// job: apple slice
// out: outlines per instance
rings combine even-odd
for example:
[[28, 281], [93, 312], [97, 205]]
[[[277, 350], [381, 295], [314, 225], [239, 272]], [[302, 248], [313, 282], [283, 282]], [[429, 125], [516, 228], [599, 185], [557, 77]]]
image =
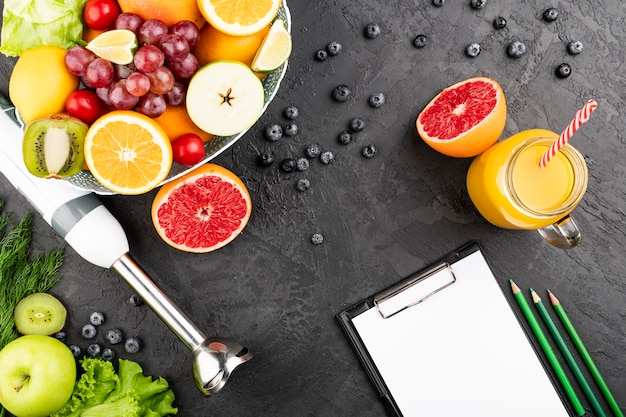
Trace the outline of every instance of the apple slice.
[[190, 82], [187, 90], [186, 103], [187, 112], [192, 120], [200, 129], [217, 136], [229, 136], [247, 130], [257, 121], [263, 111], [264, 103], [264, 92], [262, 82], [249, 67], [242, 63], [234, 61], [215, 61], [204, 66], [195, 73]]

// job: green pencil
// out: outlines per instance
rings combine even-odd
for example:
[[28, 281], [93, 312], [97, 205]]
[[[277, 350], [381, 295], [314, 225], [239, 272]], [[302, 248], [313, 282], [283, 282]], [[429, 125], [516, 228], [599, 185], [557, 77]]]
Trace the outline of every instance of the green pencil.
[[625, 417], [595, 364], [573, 325], [569, 319], [565, 311], [556, 297], [552, 292], [548, 291], [551, 302], [557, 314], [570, 336], [599, 387], [615, 416], [620, 417]]
[[605, 413], [577, 364], [574, 358], [561, 335], [538, 294], [531, 288], [530, 291], [533, 301], [546, 325], [563, 355], [586, 396], [590, 402], [595, 412], [598, 417], [606, 417]]
[[514, 296], [532, 329], [558, 378], [578, 416], [582, 416], [586, 412], [582, 404], [559, 362], [546, 337], [529, 305], [519, 287], [511, 279], [510, 282]]

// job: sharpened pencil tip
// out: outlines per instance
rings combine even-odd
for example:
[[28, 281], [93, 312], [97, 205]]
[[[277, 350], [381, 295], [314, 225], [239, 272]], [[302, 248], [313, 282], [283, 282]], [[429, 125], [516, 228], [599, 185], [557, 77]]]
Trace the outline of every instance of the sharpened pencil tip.
[[511, 278], [510, 282], [513, 293], [517, 293], [521, 291], [520, 290], [519, 288]]
[[549, 291], [549, 297], [553, 305], [557, 305], [560, 304], [559, 300], [557, 298], [553, 293]]

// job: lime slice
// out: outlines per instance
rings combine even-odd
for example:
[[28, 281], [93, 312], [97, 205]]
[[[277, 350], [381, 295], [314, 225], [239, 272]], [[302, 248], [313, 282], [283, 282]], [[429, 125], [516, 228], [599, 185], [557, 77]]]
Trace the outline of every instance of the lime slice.
[[138, 46], [136, 36], [132, 31], [124, 29], [114, 29], [102, 33], [87, 44], [86, 48], [91, 51], [99, 57], [110, 61], [115, 64], [126, 65], [132, 62], [134, 53]]
[[292, 42], [290, 33], [286, 30], [283, 19], [276, 19], [272, 25], [268, 33], [262, 42], [252, 62], [251, 67], [253, 71], [260, 73], [268, 73], [273, 71], [279, 67], [289, 58], [292, 48]]

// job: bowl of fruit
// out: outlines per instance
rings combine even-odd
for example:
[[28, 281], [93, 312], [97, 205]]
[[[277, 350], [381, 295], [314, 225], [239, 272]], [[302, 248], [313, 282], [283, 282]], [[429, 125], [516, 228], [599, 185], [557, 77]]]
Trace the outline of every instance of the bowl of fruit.
[[[274, 0], [256, 16], [236, 16], [238, 7], [221, 8], [216, 0], [187, 0], [173, 5], [163, 0], [88, 0], [81, 12], [81, 40], [69, 45], [35, 48], [37, 55], [29, 49], [20, 54], [9, 83], [9, 94], [24, 124], [24, 157], [28, 170], [37, 176], [63, 179], [74, 187], [99, 194], [141, 194], [180, 177], [224, 152], [248, 131], [265, 111], [275, 96], [287, 69], [287, 60], [291, 52], [291, 16], [285, 0]], [[44, 62], [53, 63], [58, 49], [62, 49], [65, 78], [57, 82], [53, 79], [36, 87], [41, 93], [41, 101], [33, 96], [33, 80]], [[52, 90], [56, 98], [43, 105], [46, 90]], [[59, 102], [63, 96], [63, 108], [51, 108], [51, 102]], [[65, 130], [61, 140], [50, 133]], [[63, 85], [71, 86], [59, 92]]]

